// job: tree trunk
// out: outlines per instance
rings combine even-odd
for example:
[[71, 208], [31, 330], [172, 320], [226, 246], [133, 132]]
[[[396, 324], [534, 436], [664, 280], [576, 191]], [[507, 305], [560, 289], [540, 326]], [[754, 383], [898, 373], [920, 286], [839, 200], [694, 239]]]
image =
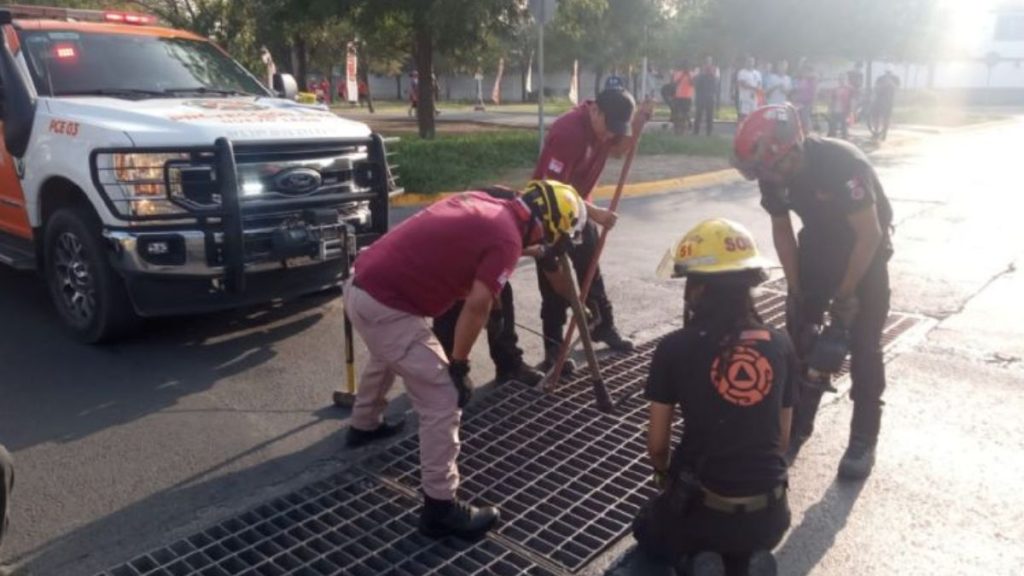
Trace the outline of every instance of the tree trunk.
[[401, 81], [402, 77], [401, 73], [397, 73], [395, 77], [396, 81], [396, 99], [401, 102], [403, 99], [402, 94]]
[[432, 39], [432, 31], [426, 21], [425, 13], [419, 12], [416, 19], [415, 48], [416, 63], [419, 78], [418, 87], [417, 119], [420, 137], [424, 139], [433, 139], [435, 135], [434, 96], [432, 77], [433, 68], [432, 63], [433, 50]]
[[597, 65], [593, 70], [595, 76], [594, 81], [594, 92], [595, 98], [600, 93], [601, 89], [602, 81], [602, 77], [604, 72], [603, 67]]
[[301, 91], [308, 90], [308, 51], [306, 42], [302, 35], [296, 35], [293, 44], [296, 78]]
[[[366, 97], [368, 110], [371, 114], [375, 113], [369, 74], [370, 61], [369, 60], [368, 51], [364, 49], [361, 54], [360, 60], [362, 61], [362, 65], [358, 68], [357, 78], [366, 84]], [[359, 97], [358, 94], [358, 84], [357, 87], [357, 101]]]

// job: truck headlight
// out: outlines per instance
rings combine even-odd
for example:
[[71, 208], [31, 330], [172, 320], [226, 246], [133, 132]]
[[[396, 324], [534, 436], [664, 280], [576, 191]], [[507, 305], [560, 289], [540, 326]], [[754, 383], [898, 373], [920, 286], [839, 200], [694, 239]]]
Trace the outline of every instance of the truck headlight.
[[187, 213], [186, 209], [170, 201], [167, 184], [166, 167], [169, 162], [189, 162], [189, 153], [136, 153], [107, 153], [96, 155], [96, 171], [100, 187], [120, 214], [130, 216], [159, 216], [183, 214]]

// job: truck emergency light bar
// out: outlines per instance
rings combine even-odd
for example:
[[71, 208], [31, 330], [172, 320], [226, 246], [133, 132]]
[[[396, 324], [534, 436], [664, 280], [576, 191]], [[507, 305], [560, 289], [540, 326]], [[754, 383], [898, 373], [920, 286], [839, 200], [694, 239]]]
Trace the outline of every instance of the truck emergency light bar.
[[69, 21], [96, 22], [136, 25], [153, 25], [157, 23], [157, 19], [152, 15], [124, 12], [95, 10], [75, 9], [55, 7], [15, 5], [0, 6], [0, 9], [9, 11], [14, 19], [45, 19]]

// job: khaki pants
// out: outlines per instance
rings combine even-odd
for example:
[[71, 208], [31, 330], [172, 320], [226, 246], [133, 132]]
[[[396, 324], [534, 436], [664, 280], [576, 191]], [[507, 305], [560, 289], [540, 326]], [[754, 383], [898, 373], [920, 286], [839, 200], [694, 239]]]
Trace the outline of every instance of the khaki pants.
[[2, 549], [2, 545], [9, 521], [10, 495], [14, 481], [14, 472], [12, 460], [9, 454], [4, 447], [0, 444], [0, 549]]
[[451, 499], [455, 497], [459, 479], [456, 461], [460, 447], [458, 432], [462, 412], [457, 405], [457, 393], [448, 372], [447, 358], [427, 319], [385, 306], [349, 281], [344, 290], [345, 308], [354, 328], [359, 334], [369, 350], [369, 360], [361, 375], [352, 416], [352, 426], [362, 430], [370, 430], [380, 425], [387, 402], [387, 394], [397, 376], [401, 376], [419, 419], [419, 434], [422, 487], [425, 494], [436, 499]]

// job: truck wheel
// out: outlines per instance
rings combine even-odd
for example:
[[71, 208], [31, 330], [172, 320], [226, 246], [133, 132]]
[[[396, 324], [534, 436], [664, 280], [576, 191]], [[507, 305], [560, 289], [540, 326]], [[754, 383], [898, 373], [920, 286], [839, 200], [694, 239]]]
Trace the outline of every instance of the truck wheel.
[[122, 280], [110, 265], [100, 232], [100, 221], [87, 208], [60, 208], [47, 222], [44, 239], [45, 277], [54, 303], [63, 321], [71, 330], [76, 339], [89, 344], [109, 341], [125, 334], [137, 327], [139, 321]]

